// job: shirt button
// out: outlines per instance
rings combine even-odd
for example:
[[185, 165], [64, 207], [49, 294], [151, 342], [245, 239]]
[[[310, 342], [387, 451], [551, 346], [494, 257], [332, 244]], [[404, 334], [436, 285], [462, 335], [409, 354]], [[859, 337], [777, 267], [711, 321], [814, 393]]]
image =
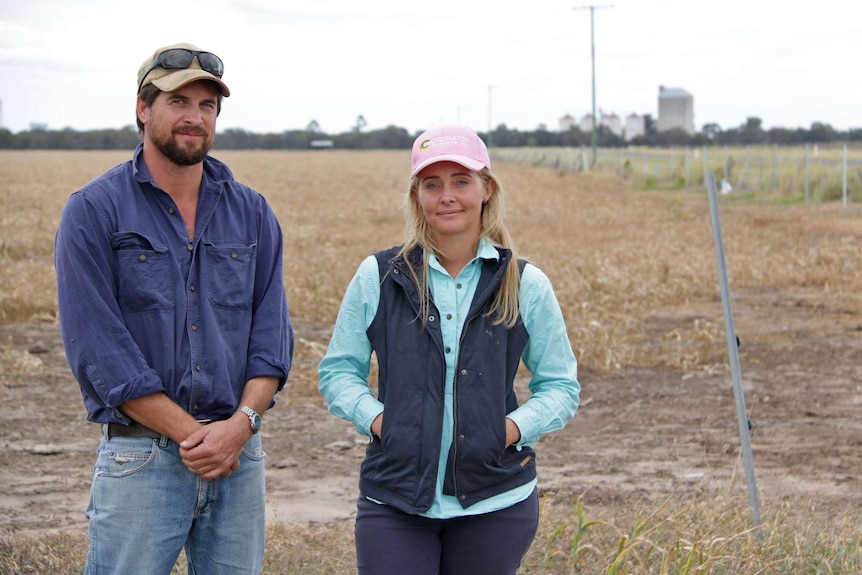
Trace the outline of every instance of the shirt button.
[[233, 251], [230, 257], [233, 259], [237, 259], [238, 255], [237, 252]]
[[192, 252], [193, 248], [192, 244], [188, 244], [187, 246], [187, 250]]
[[431, 322], [435, 321], [435, 316], [431, 315], [430, 315], [428, 319]]
[[466, 375], [468, 372], [468, 370], [464, 369], [462, 369], [460, 373], [462, 374], [460, 375]]
[[192, 331], [194, 331], [196, 332], [198, 328], [196, 324], [192, 324], [191, 327]]
[[147, 257], [146, 255], [142, 254], [139, 257], [139, 261], [144, 262], [146, 261]]
[[446, 353], [450, 353], [451, 352], [451, 348], [450, 347], [446, 347], [445, 350]]
[[457, 283], [456, 285], [456, 289], [460, 289], [462, 288], [462, 284], [461, 283]]
[[199, 372], [200, 370], [201, 372], [201, 368], [200, 364], [198, 364], [195, 366], [195, 370]]
[[452, 318], [452, 314], [447, 314], [446, 319], [451, 320]]
[[170, 207], [169, 206], [168, 211], [170, 214], [174, 214], [175, 213], [175, 209], [174, 207]]
[[193, 285], [190, 286], [190, 291], [193, 292], [197, 291], [196, 290], [195, 286]]

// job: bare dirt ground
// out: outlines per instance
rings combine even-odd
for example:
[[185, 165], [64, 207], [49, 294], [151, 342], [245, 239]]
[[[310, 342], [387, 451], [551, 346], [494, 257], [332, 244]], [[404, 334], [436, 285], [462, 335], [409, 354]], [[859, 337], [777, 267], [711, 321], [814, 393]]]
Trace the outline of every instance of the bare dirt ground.
[[[762, 506], [794, 505], [811, 513], [862, 515], [862, 360], [862, 319], [859, 304], [824, 290], [735, 293], [734, 303], [745, 397], [754, 433], [751, 440], [758, 492]], [[731, 374], [725, 367], [710, 370], [620, 369], [601, 376], [582, 366], [582, 407], [567, 429], [543, 438], [537, 447], [541, 491], [553, 498], [573, 498], [585, 492], [584, 505], [593, 514], [621, 514], [653, 505], [681, 489], [746, 492]], [[56, 323], [36, 323], [0, 326], [0, 348], [3, 370], [0, 380], [0, 534], [34, 534], [46, 529], [85, 530], [84, 513], [100, 428], [86, 421], [79, 390], [66, 365]], [[265, 417], [264, 438], [268, 459], [269, 521], [290, 523], [349, 520], [355, 508], [357, 472], [365, 444], [348, 424], [328, 414], [319, 397], [294, 398], [288, 391]], [[722, 323], [720, 301], [657, 312], [645, 323], [650, 336], [660, 341], [675, 329], [703, 317]], [[296, 325], [297, 336], [325, 345], [325, 330]]]

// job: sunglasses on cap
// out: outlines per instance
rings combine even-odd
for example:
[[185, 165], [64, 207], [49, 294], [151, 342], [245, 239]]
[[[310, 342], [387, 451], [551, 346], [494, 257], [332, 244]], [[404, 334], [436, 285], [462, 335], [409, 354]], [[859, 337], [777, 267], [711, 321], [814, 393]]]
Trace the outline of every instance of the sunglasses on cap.
[[153, 70], [160, 67], [169, 70], [180, 70], [189, 68], [196, 56], [201, 68], [219, 78], [221, 78], [224, 72], [224, 65], [221, 59], [217, 56], [209, 52], [191, 50], [182, 48], [173, 48], [160, 53], [153, 63], [146, 69], [142, 76], [138, 90], [139, 92], [148, 74]]

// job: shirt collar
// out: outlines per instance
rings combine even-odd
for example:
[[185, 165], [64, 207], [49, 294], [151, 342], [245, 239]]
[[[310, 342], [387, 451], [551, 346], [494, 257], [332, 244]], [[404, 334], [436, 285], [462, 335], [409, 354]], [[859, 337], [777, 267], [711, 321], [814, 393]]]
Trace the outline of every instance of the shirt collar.
[[[500, 256], [499, 252], [490, 240], [483, 236], [480, 239], [477, 248], [476, 256], [468, 263], [468, 265], [472, 264], [476, 259], [489, 260], [499, 260]], [[437, 258], [435, 254], [431, 252], [429, 259], [429, 266], [433, 269], [446, 272], [444, 268]]]
[[492, 242], [483, 236], [479, 242], [477, 250], [477, 257], [488, 260], [500, 260], [500, 254]]
[[143, 141], [137, 145], [137, 146], [134, 152], [132, 162], [134, 178], [139, 182], [152, 182], [152, 177], [148, 167], [143, 157]]
[[[210, 156], [206, 156], [203, 161], [204, 167], [202, 184], [204, 184], [209, 180], [219, 184], [234, 179], [232, 172], [228, 166], [220, 161], [215, 159]], [[137, 145], [134, 152], [132, 161], [133, 169], [133, 177], [139, 182], [148, 182], [152, 183], [152, 178], [151, 173], [143, 157], [143, 141]]]

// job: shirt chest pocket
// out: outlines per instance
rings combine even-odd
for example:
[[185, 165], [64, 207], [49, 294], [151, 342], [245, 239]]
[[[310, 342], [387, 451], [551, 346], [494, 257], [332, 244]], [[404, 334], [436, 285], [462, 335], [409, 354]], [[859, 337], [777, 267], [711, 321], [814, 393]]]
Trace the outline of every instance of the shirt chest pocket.
[[248, 246], [236, 245], [220, 245], [204, 242], [203, 267], [207, 297], [212, 305], [225, 308], [246, 309], [250, 308], [253, 300], [256, 243]]
[[171, 310], [174, 306], [174, 284], [167, 246], [155, 239], [136, 232], [118, 232], [112, 236], [112, 245], [118, 262], [118, 300], [121, 310], [126, 313], [145, 313]]

